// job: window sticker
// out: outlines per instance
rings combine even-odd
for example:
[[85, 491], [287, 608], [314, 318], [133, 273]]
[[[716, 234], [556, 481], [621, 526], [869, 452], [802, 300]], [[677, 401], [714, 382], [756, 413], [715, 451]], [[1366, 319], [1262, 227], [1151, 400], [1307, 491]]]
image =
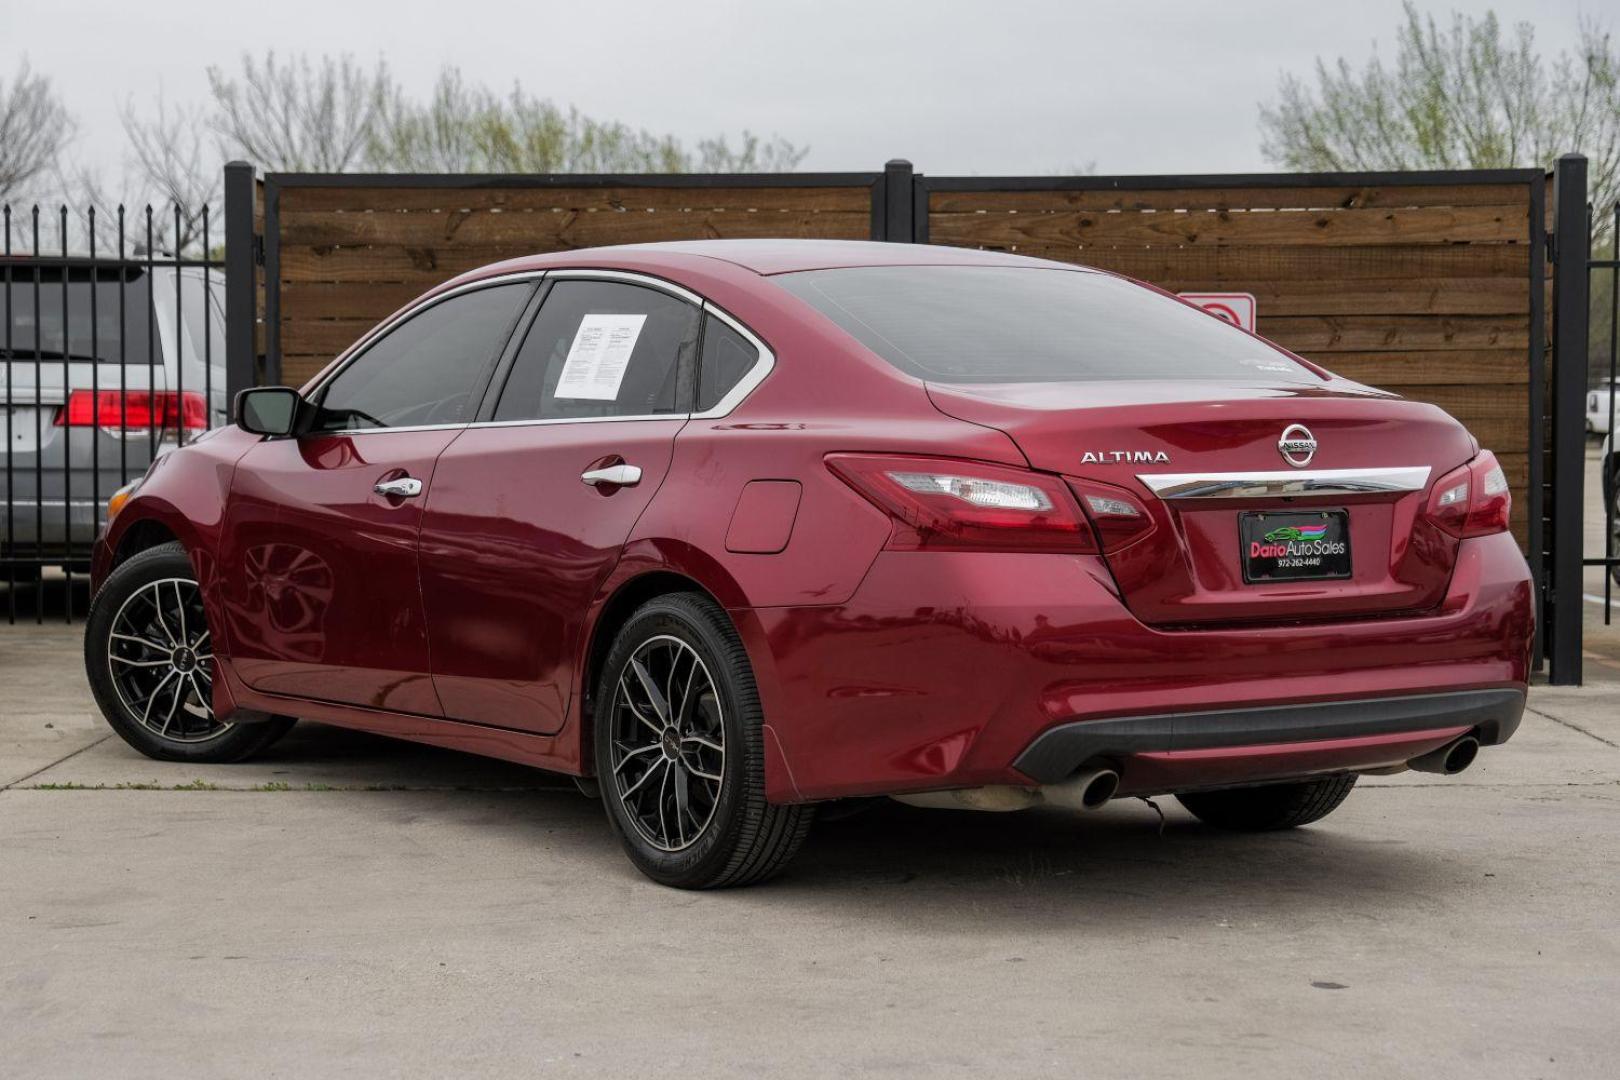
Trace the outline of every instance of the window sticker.
[[570, 348], [554, 393], [556, 399], [616, 400], [632, 353], [647, 316], [643, 314], [593, 314], [584, 316]]

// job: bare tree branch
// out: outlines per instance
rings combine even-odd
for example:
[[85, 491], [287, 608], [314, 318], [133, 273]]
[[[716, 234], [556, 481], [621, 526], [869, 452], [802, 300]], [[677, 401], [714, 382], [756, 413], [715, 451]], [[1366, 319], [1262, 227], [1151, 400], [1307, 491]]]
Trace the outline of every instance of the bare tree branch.
[[211, 124], [221, 139], [227, 156], [242, 156], [270, 171], [345, 172], [362, 163], [377, 118], [397, 91], [384, 61], [367, 72], [350, 55], [324, 56], [314, 63], [305, 55], [283, 63], [269, 50], [261, 62], [244, 53], [240, 80], [212, 66], [207, 74], [216, 105]]
[[8, 87], [0, 76], [0, 203], [22, 195], [27, 185], [52, 167], [74, 132], [75, 124], [56, 95], [47, 77], [33, 74], [28, 62], [24, 59]]

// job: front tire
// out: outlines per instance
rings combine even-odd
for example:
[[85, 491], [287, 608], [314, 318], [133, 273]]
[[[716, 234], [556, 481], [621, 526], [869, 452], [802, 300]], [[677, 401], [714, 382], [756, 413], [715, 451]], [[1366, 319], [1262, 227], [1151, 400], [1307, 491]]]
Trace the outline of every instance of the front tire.
[[1356, 774], [1342, 774], [1308, 781], [1178, 795], [1177, 799], [1187, 810], [1206, 824], [1227, 830], [1252, 832], [1290, 829], [1320, 820], [1341, 805], [1356, 783]]
[[595, 758], [605, 811], [630, 860], [652, 880], [677, 888], [704, 889], [752, 884], [778, 873], [803, 844], [814, 815], [814, 807], [774, 805], [765, 800], [762, 713], [747, 653], [725, 613], [708, 597], [693, 592], [658, 597], [639, 608], [618, 634], [604, 664], [594, 701]]
[[202, 763], [238, 762], [268, 747], [293, 727], [294, 719], [282, 717], [249, 724], [234, 724], [216, 719], [212, 710], [213, 639], [191, 561], [179, 543], [168, 543], [138, 553], [116, 567], [93, 600], [85, 629], [85, 660], [88, 679], [97, 703], [112, 729], [134, 749], [156, 760]]

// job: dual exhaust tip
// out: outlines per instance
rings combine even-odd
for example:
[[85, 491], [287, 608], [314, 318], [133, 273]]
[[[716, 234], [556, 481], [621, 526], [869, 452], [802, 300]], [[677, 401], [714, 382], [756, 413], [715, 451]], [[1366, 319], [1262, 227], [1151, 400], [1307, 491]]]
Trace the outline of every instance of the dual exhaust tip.
[[1029, 809], [1043, 805], [1061, 806], [1077, 810], [1095, 810], [1106, 804], [1117, 793], [1120, 779], [1118, 772], [1111, 767], [1096, 767], [1084, 770], [1061, 782], [1035, 787], [996, 785], [974, 788], [914, 793], [890, 796], [896, 801], [918, 807], [948, 809], [967, 809], [995, 812], [1008, 812]]
[[[974, 788], [912, 793], [890, 796], [898, 802], [923, 808], [966, 809], [994, 812], [1012, 812], [1046, 805], [1061, 806], [1076, 810], [1096, 810], [1116, 796], [1120, 781], [1119, 773], [1109, 766], [1087, 768], [1062, 782], [1034, 787], [996, 785]], [[1480, 748], [1478, 737], [1468, 733], [1437, 749], [1407, 762], [1407, 767], [1415, 771], [1451, 776], [1461, 773], [1474, 763]]]

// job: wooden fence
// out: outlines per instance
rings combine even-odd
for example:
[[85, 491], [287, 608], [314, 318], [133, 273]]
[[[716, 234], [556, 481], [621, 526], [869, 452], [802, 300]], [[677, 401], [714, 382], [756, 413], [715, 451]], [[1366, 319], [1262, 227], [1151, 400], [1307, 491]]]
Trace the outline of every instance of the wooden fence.
[[280, 379], [297, 386], [378, 321], [433, 286], [465, 270], [518, 255], [604, 245], [680, 239], [785, 237], [868, 239], [881, 230], [882, 174], [789, 175], [762, 177], [496, 177], [272, 176], [266, 178], [267, 227], [276, 239], [267, 253], [267, 273], [279, 286], [268, 299], [269, 349], [279, 360]]
[[1113, 270], [1179, 292], [1242, 291], [1257, 297], [1258, 333], [1344, 376], [1439, 405], [1463, 422], [1502, 462], [1514, 492], [1514, 533], [1528, 550], [1532, 529], [1532, 410], [1542, 406], [1531, 386], [1540, 369], [1545, 180], [1536, 170], [1495, 172], [1304, 177], [920, 178], [916, 214], [920, 241], [1016, 252]]
[[800, 237], [913, 241], [1011, 251], [1113, 270], [1177, 291], [1244, 291], [1256, 296], [1259, 333], [1343, 375], [1441, 405], [1499, 454], [1514, 490], [1514, 532], [1527, 551], [1540, 552], [1541, 448], [1531, 434], [1543, 409], [1545, 178], [1537, 171], [1193, 177], [946, 178], [914, 175], [902, 161], [880, 172], [757, 176], [479, 177], [270, 174], [264, 184], [266, 365], [273, 378], [297, 385], [382, 318], [435, 284], [466, 269], [516, 255], [609, 244], [693, 238]]

